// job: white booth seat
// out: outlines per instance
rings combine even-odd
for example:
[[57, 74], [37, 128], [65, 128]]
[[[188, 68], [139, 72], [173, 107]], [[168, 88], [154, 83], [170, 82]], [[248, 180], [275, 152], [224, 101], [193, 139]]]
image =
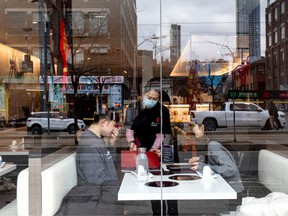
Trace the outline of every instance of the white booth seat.
[[251, 197], [246, 197], [242, 199], [242, 204], [238, 207], [236, 211], [233, 215], [238, 216], [267, 216], [284, 216], [288, 215], [288, 208], [287, 204], [288, 200], [288, 162], [287, 151], [274, 151], [263, 149], [259, 151], [258, 164], [258, 176], [259, 182], [272, 192], [267, 195], [259, 198]]
[[260, 150], [259, 154], [258, 165], [258, 177], [260, 182], [267, 188], [272, 192], [282, 192], [288, 194], [288, 158], [284, 156], [283, 156], [279, 154], [283, 154], [283, 152], [272, 151], [262, 149], [264, 150]]
[[[63, 199], [67, 194], [73, 186], [74, 187], [77, 183], [76, 160], [76, 155], [77, 154], [73, 153], [46, 169], [41, 172], [42, 192], [42, 216], [53, 216], [57, 212], [61, 205]], [[0, 210], [0, 215], [11, 216], [9, 215], [17, 216], [29, 216], [29, 167], [19, 173], [17, 180], [17, 199], [7, 205]]]
[[75, 159], [76, 155], [75, 153], [60, 161], [54, 165], [41, 172], [42, 178], [42, 216], [53, 216], [57, 212], [61, 205], [63, 199], [73, 187], [77, 185], [77, 178], [76, 163]]

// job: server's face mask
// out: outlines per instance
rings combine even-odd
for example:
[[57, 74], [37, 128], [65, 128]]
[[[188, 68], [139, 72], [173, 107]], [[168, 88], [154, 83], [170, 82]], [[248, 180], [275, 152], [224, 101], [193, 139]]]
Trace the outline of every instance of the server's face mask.
[[146, 109], [147, 108], [152, 108], [156, 105], [158, 100], [157, 101], [149, 99], [145, 97], [144, 96], [143, 103]]
[[145, 94], [143, 98], [143, 103], [146, 109], [147, 108], [153, 108], [157, 103], [159, 99], [159, 92], [154, 90], [151, 90]]

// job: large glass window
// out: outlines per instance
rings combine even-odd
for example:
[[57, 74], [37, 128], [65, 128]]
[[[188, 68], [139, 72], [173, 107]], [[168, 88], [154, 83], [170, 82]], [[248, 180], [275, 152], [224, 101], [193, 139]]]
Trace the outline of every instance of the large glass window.
[[[265, 208], [253, 208], [253, 201], [261, 202], [274, 192], [273, 197], [288, 195], [287, 158], [287, 113], [288, 107], [287, 42], [287, 1], [283, 0], [125, 0], [28, 0], [0, 1], [0, 129], [0, 211], [0, 215], [6, 215], [10, 208], [24, 215], [187, 215], [237, 216], [247, 210], [242, 202], [260, 215], [264, 215]], [[267, 215], [276, 205], [269, 205]], [[245, 215], [255, 215], [251, 211]], [[286, 208], [286, 202], [281, 206]]]

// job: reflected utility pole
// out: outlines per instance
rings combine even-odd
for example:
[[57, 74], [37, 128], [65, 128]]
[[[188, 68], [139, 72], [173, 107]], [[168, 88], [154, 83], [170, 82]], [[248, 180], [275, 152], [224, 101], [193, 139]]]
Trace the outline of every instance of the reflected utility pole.
[[40, 57], [40, 75], [43, 79], [43, 90], [45, 90], [41, 92], [42, 98], [41, 108], [42, 110], [40, 111], [47, 111], [47, 67], [46, 63], [47, 61], [46, 42], [47, 44], [46, 37], [46, 30], [47, 32], [46, 25], [46, 14], [44, 0], [38, 0], [38, 6], [39, 12], [38, 10], [39, 16], [39, 33]]
[[43, 79], [43, 91], [41, 91], [42, 99], [41, 107], [42, 111], [47, 111], [48, 113], [47, 117], [48, 125], [48, 134], [50, 134], [50, 124], [49, 107], [47, 106], [48, 102], [48, 98], [47, 79], [47, 73], [48, 57], [48, 53], [49, 47], [48, 49], [49, 35], [49, 26], [46, 17], [48, 17], [47, 10], [47, 6], [44, 2], [44, 0], [38, 0], [38, 5], [39, 13], [38, 11], [39, 17], [39, 34], [40, 54], [40, 75]]
[[[226, 55], [230, 55], [232, 58], [232, 67], [234, 67], [234, 62], [236, 58], [235, 57], [234, 53], [228, 45], [222, 44], [215, 42], [209, 41], [209, 43], [221, 46], [223, 48], [227, 49], [229, 53]], [[233, 138], [233, 142], [236, 142], [236, 133], [235, 110], [235, 100], [234, 95], [232, 99], [233, 101]], [[234, 75], [235, 71], [234, 73], [235, 68], [234, 68], [231, 75], [232, 77], [232, 89], [235, 90]], [[243, 50], [248, 48], [240, 48], [242, 49], [241, 56], [241, 61], [242, 61], [244, 53]]]

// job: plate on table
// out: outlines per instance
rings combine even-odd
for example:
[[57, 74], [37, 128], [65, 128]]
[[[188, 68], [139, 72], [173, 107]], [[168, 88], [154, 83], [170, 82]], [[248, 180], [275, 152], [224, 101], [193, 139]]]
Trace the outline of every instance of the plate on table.
[[169, 177], [169, 179], [174, 180], [197, 180], [202, 178], [197, 175], [189, 175], [181, 174], [179, 175], [174, 175]]
[[0, 164], [0, 168], [2, 168], [6, 163], [7, 162], [3, 162]]
[[146, 186], [155, 187], [171, 187], [179, 185], [179, 183], [171, 181], [152, 181], [154, 182], [149, 182], [145, 183]]
[[188, 163], [175, 163], [171, 164], [168, 164], [166, 165], [167, 169], [173, 170], [174, 169], [190, 169], [192, 166], [192, 164]]
[[174, 173], [196, 173], [195, 171], [191, 169], [192, 165], [193, 164], [187, 163], [180, 163], [176, 164], [167, 164], [166, 166], [169, 171], [173, 174]]

